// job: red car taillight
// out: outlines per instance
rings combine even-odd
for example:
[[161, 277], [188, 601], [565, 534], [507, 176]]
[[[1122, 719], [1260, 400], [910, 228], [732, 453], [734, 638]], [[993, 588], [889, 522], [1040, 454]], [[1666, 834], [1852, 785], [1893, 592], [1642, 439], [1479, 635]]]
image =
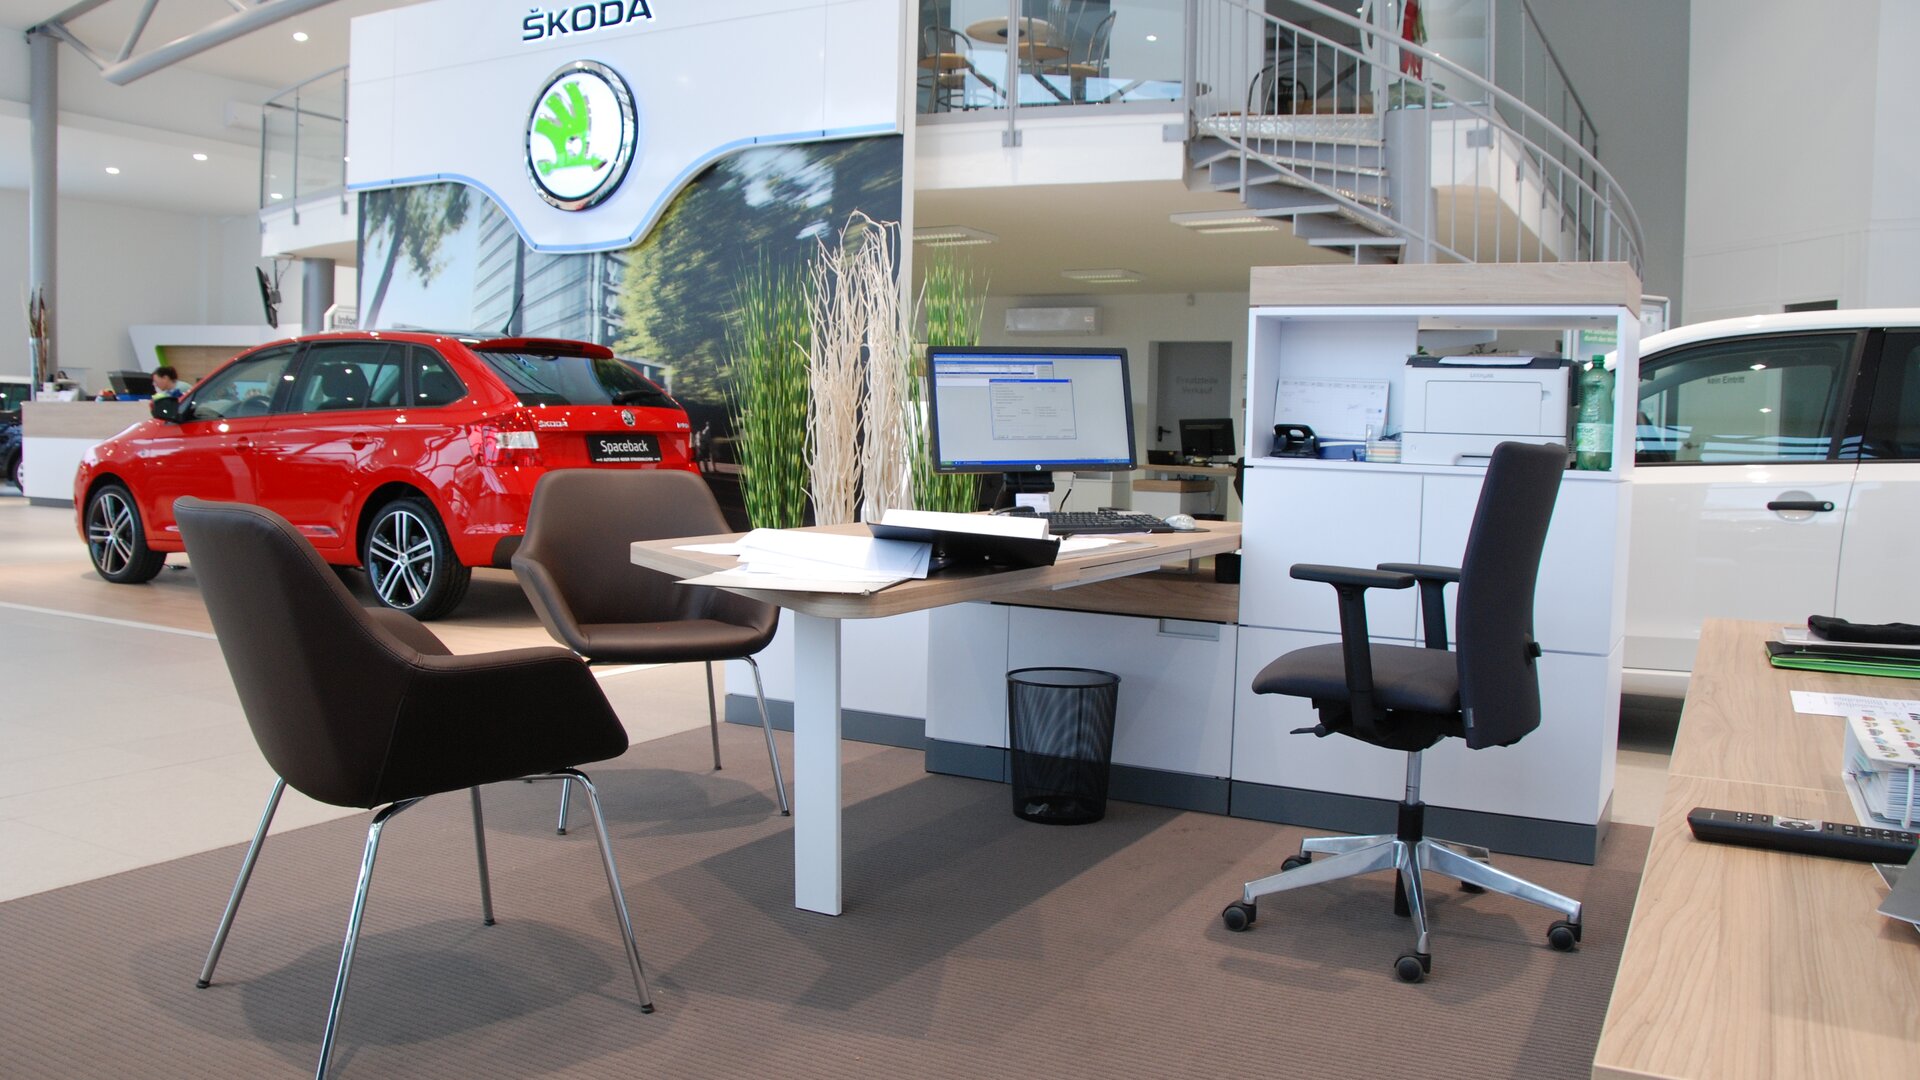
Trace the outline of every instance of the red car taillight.
[[541, 464], [538, 436], [533, 430], [507, 425], [477, 425], [470, 429], [469, 439], [476, 456], [484, 466], [536, 466]]

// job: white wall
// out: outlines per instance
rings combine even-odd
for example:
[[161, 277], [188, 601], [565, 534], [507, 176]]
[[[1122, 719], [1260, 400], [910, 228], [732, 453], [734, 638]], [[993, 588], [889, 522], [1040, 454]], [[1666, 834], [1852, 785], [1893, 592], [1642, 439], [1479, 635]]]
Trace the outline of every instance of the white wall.
[[1686, 239], [1687, 322], [1780, 310], [1787, 303], [1837, 299], [1843, 308], [1913, 302], [1920, 293], [1920, 255], [1913, 254], [1920, 216], [1913, 197], [1920, 156], [1914, 145], [1914, 105], [1920, 74], [1905, 54], [1920, 29], [1920, 10], [1908, 0], [1856, 0], [1814, 8], [1791, 0], [1692, 0]]
[[[242, 324], [262, 321], [252, 267], [257, 260], [258, 224], [252, 217], [210, 218], [63, 198], [57, 209], [59, 254], [54, 333], [59, 364], [95, 390], [105, 385], [105, 371], [138, 367], [127, 328], [133, 324]], [[16, 189], [0, 190], [0, 372], [30, 374], [23, 303], [27, 288], [27, 193]], [[84, 378], [75, 368], [88, 368]]]
[[[1154, 342], [1231, 342], [1232, 352], [1231, 387], [1245, 387], [1248, 293], [1177, 294], [1096, 294], [1011, 297], [990, 296], [986, 301], [981, 334], [982, 344], [1012, 346], [1123, 347], [1127, 350], [1134, 403], [1136, 438], [1143, 460], [1145, 449], [1151, 446], [1152, 397], [1156, 374], [1149, 366]], [[1005, 329], [1005, 310], [1010, 307], [1070, 307], [1099, 307], [1101, 332], [1097, 335], [1008, 333]], [[1244, 395], [1236, 391], [1232, 404], [1237, 436], [1244, 438]]]

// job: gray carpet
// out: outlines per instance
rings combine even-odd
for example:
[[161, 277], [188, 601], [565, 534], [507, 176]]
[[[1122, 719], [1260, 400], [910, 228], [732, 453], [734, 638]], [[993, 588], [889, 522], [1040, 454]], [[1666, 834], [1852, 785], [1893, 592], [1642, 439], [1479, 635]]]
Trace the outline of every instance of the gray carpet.
[[[555, 785], [506, 784], [486, 790], [497, 927], [480, 926], [467, 800], [443, 795], [401, 815], [386, 831], [333, 1067], [336, 1077], [1196, 1077], [1254, 1076], [1587, 1077], [1647, 843], [1647, 829], [1616, 826], [1595, 868], [1508, 858], [1500, 864], [1586, 901], [1586, 941], [1576, 954], [1553, 953], [1543, 942], [1551, 914], [1499, 896], [1432, 892], [1434, 975], [1423, 985], [1397, 983], [1390, 964], [1412, 942], [1386, 874], [1268, 899], [1252, 932], [1229, 934], [1217, 916], [1245, 879], [1270, 873], [1296, 848], [1303, 829], [1116, 803], [1103, 823], [1064, 829], [1014, 819], [1005, 786], [925, 774], [917, 752], [846, 744], [846, 914], [836, 920], [792, 908], [790, 823], [776, 814], [757, 730], [726, 729], [727, 771], [708, 771], [705, 730], [647, 743], [595, 769], [659, 1012], [637, 1012], [590, 830], [552, 834]], [[364, 816], [271, 838], [210, 990], [193, 984], [243, 848], [212, 852], [0, 905], [0, 1074], [24, 1077], [266, 1077], [311, 1074], [364, 834]]]

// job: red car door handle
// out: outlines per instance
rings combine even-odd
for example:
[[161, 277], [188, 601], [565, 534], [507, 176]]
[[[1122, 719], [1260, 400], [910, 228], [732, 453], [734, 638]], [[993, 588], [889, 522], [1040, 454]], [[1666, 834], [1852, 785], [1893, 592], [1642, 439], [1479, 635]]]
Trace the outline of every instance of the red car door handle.
[[1792, 511], [1831, 512], [1835, 510], [1835, 505], [1832, 501], [1816, 500], [1775, 500], [1767, 503], [1766, 508], [1771, 511]]
[[241, 452], [249, 452], [255, 447], [251, 439], [243, 436], [236, 440], [236, 449]]

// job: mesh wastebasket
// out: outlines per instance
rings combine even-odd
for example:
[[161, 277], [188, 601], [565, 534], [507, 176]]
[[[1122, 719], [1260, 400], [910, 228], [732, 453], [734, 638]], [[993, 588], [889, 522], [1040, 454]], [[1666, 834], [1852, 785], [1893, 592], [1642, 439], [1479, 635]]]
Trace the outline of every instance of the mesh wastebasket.
[[1021, 668], [1008, 673], [1009, 714], [1013, 809], [1018, 816], [1037, 823], [1069, 825], [1095, 822], [1105, 815], [1119, 676], [1085, 668]]

